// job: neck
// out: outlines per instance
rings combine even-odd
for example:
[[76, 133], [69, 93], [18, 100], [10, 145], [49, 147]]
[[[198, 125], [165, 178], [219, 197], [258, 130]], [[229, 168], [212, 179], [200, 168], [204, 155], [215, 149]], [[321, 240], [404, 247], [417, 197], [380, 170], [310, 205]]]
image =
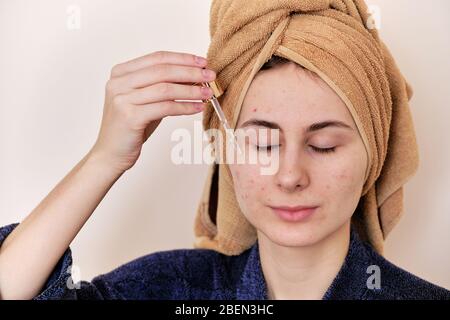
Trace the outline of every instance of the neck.
[[295, 247], [289, 247], [281, 246], [273, 242], [258, 230], [258, 241], [262, 271], [266, 280], [269, 299], [284, 299], [289, 300], [293, 299], [297, 300], [304, 299], [321, 299], [333, 281], [343, 264], [348, 251], [350, 239], [350, 220], [340, 228], [320, 241], [309, 246]]

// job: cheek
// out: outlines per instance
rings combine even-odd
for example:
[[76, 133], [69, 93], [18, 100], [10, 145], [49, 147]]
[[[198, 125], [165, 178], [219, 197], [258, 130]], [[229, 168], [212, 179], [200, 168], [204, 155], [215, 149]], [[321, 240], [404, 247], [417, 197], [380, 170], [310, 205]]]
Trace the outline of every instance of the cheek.
[[361, 172], [362, 170], [357, 166], [346, 165], [342, 165], [333, 168], [329, 173], [323, 176], [324, 186], [324, 192], [330, 195], [338, 195], [343, 194], [348, 195], [356, 193], [359, 193], [362, 186], [364, 176]]
[[348, 195], [348, 193], [360, 192], [364, 182], [364, 178], [367, 162], [364, 146], [361, 144], [352, 145], [341, 153], [337, 158], [332, 161], [328, 162], [329, 166], [319, 174], [325, 183], [323, 189], [329, 194], [331, 193], [340, 194], [344, 193]]
[[247, 202], [247, 206], [254, 202], [261, 197], [261, 194], [265, 192], [267, 188], [263, 179], [264, 176], [259, 174], [259, 168], [256, 166], [250, 166], [240, 165], [232, 168], [233, 180], [235, 190], [237, 198], [244, 202]]

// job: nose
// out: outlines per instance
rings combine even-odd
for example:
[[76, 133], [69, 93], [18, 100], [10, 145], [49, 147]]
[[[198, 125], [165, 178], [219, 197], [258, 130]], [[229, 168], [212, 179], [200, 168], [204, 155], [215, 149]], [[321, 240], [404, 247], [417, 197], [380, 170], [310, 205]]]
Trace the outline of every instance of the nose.
[[286, 192], [294, 192], [305, 188], [309, 183], [309, 178], [307, 170], [307, 163], [303, 161], [299, 150], [291, 149], [293, 150], [285, 150], [285, 152], [280, 155], [280, 159], [279, 168], [276, 174], [276, 180], [277, 186], [281, 189]]

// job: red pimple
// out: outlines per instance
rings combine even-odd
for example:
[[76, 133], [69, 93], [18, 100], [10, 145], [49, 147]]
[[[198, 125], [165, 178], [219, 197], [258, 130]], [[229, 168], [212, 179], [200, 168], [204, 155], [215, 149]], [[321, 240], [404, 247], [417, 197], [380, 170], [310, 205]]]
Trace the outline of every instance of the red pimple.
[[256, 106], [255, 109], [254, 107], [252, 111], [254, 112], [258, 111], [257, 110]]

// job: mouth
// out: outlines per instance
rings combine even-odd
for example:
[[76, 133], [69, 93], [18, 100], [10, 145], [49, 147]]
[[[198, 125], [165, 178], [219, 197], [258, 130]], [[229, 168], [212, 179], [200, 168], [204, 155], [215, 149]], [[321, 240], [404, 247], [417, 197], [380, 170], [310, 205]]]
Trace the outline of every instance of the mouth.
[[276, 215], [280, 218], [285, 221], [292, 222], [296, 222], [303, 221], [312, 216], [318, 207], [319, 206], [296, 206], [292, 207], [288, 206], [269, 206]]

